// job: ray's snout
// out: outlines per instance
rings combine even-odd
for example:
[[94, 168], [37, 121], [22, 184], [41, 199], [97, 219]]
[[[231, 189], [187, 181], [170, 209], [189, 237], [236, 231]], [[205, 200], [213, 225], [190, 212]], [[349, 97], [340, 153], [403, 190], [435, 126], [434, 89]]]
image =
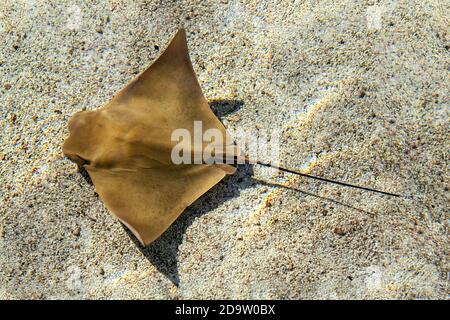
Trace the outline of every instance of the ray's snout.
[[73, 115], [69, 122], [68, 126], [69, 132], [69, 136], [65, 140], [62, 149], [63, 153], [73, 162], [79, 166], [83, 166], [90, 163], [90, 160], [88, 160], [88, 156], [86, 153], [86, 146], [87, 146], [90, 134], [90, 117], [90, 111], [80, 111]]

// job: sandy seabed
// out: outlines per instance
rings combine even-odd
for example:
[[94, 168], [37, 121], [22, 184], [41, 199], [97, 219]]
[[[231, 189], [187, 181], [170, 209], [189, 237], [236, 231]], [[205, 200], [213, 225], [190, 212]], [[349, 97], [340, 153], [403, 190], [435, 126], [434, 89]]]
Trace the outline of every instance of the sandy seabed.
[[[99, 1], [92, 5], [85, 1], [4, 0], [0, 2], [0, 298], [119, 298], [183, 298], [350, 299], [447, 298], [448, 242], [447, 238], [449, 165], [449, 6], [443, 1], [192, 1]], [[242, 166], [235, 175], [228, 177], [188, 208], [170, 229], [149, 248], [141, 248], [131, 234], [108, 212], [90, 184], [62, 154], [60, 145], [68, 134], [67, 121], [77, 111], [99, 107], [158, 56], [179, 27], [186, 27], [192, 62], [207, 99], [228, 129], [260, 130], [277, 129], [281, 131], [281, 162], [290, 167], [302, 168], [307, 172], [398, 193], [407, 197], [394, 198], [307, 180], [255, 166]]]

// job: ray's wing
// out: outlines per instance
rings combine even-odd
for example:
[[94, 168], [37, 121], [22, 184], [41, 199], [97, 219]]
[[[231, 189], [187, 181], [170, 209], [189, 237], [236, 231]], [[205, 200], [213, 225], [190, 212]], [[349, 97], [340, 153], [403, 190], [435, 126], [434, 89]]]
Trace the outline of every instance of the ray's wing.
[[136, 236], [143, 245], [148, 245], [162, 234], [184, 210], [189, 205], [223, 178], [226, 173], [233, 173], [235, 169], [227, 165], [174, 165], [171, 160], [171, 150], [177, 142], [171, 141], [171, 135], [174, 129], [183, 128], [193, 133], [195, 121], [202, 121], [202, 132], [212, 128], [217, 129], [225, 135], [226, 130], [210, 109], [204, 97], [190, 62], [184, 30], [180, 30], [164, 52], [149, 68], [140, 74], [103, 107], [97, 110], [81, 112], [74, 115], [69, 123], [70, 136], [64, 141], [63, 152], [77, 164], [85, 166], [100, 196], [106, 205]]
[[177, 218], [185, 209], [189, 205], [221, 180], [225, 175], [224, 171], [214, 166], [197, 165], [199, 166], [182, 166], [175, 170], [171, 168], [162, 168], [132, 171], [99, 170], [95, 168], [87, 168], [97, 191], [103, 200], [107, 208], [121, 221], [128, 227], [144, 246], [150, 244], [162, 234]]
[[[223, 124], [219, 121], [210, 108], [203, 94], [190, 60], [187, 44], [185, 31], [180, 29], [166, 49], [154, 63], [134, 79], [123, 89], [105, 106], [112, 115], [117, 115], [117, 119], [124, 113], [124, 109], [128, 109], [130, 115], [135, 116], [134, 123], [140, 123], [147, 133], [147, 137], [152, 140], [145, 143], [155, 144], [155, 140], [165, 142], [160, 146], [165, 151], [161, 154], [168, 156], [175, 143], [170, 141], [170, 137], [174, 129], [183, 128], [192, 133], [194, 132], [194, 121], [201, 121], [201, 134], [210, 129], [218, 129], [225, 138], [227, 134]], [[232, 144], [232, 139], [223, 142], [223, 148], [226, 148], [225, 143]], [[170, 159], [160, 159], [166, 162]]]

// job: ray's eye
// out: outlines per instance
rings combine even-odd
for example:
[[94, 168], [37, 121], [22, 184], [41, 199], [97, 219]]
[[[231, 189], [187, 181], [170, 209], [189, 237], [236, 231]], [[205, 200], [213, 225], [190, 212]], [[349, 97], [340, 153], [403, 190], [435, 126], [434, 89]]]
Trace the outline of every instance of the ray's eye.
[[70, 160], [74, 162], [80, 167], [85, 165], [89, 165], [90, 164], [90, 160], [85, 159], [77, 155], [73, 154], [68, 154], [67, 156]]

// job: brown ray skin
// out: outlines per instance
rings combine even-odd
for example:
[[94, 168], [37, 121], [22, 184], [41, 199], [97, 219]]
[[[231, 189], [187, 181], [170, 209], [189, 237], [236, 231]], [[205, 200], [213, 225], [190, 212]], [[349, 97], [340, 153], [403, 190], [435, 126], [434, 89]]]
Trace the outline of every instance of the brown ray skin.
[[63, 147], [64, 154], [80, 166], [84, 166], [89, 174], [98, 193], [109, 210], [130, 229], [143, 245], [148, 245], [155, 240], [172, 224], [185, 208], [222, 179], [225, 175], [234, 173], [235, 168], [229, 165], [173, 164], [171, 158], [171, 151], [177, 142], [171, 141], [171, 135], [174, 129], [185, 128], [192, 132], [195, 120], [202, 121], [203, 132], [211, 128], [219, 129], [225, 137], [227, 131], [210, 109], [198, 82], [189, 57], [185, 31], [179, 30], [166, 49], [154, 63], [134, 79], [104, 106], [94, 111], [84, 111], [76, 113], [69, 122], [70, 135], [65, 141]]

